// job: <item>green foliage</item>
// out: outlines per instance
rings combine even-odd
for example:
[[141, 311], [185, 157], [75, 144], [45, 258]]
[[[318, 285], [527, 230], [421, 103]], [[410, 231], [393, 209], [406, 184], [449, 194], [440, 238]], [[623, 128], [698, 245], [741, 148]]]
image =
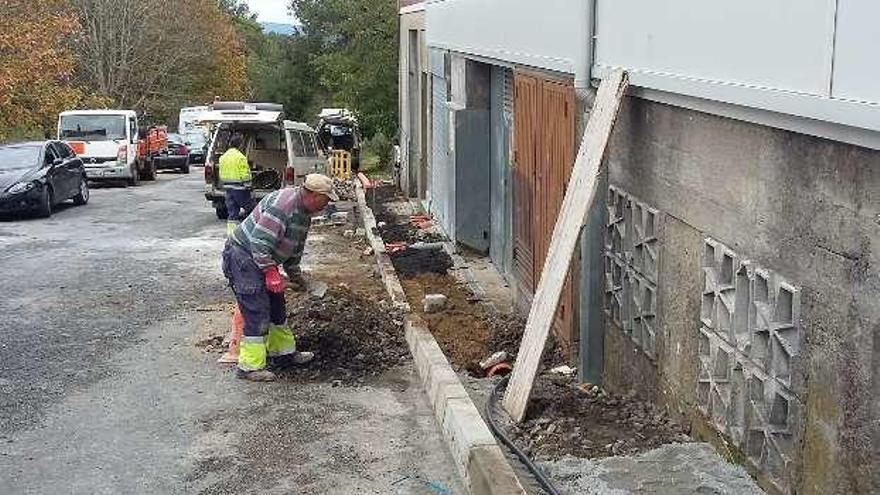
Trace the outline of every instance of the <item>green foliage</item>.
[[266, 35], [258, 56], [253, 60], [249, 70], [255, 93], [256, 100], [282, 103], [290, 119], [313, 124], [316, 119], [322, 103], [326, 100], [325, 91], [322, 87], [317, 73], [309, 62], [311, 55], [316, 48], [313, 39], [297, 36]]
[[377, 157], [379, 167], [386, 167], [390, 165], [393, 157], [393, 142], [381, 131], [380, 131], [367, 140], [362, 147], [365, 154], [373, 155]]
[[312, 49], [309, 61], [326, 93], [326, 103], [332, 106], [349, 108], [358, 115], [363, 134], [368, 137], [382, 131], [387, 136], [396, 134], [397, 122], [397, 72], [398, 56], [397, 33], [397, 2], [393, 0], [292, 0], [293, 10], [302, 23], [302, 36], [308, 39]]
[[390, 158], [389, 138], [397, 134], [397, 0], [289, 0], [289, 6], [302, 22], [293, 36], [266, 34], [244, 0], [113, 0], [8, 0], [3, 10], [10, 26], [0, 40], [0, 137], [31, 135], [52, 131], [58, 111], [73, 108], [121, 107], [142, 110], [149, 122], [174, 124], [180, 107], [209, 103], [213, 98], [281, 102], [292, 119], [313, 123], [323, 107], [345, 107], [357, 113], [369, 150], [385, 164]]

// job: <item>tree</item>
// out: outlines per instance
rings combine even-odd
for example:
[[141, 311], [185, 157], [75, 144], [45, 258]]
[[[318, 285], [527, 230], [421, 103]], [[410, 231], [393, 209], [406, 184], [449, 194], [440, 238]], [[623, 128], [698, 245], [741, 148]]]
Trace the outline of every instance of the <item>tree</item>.
[[169, 120], [181, 105], [211, 101], [216, 96], [227, 98], [244, 98], [248, 93], [246, 65], [239, 40], [230, 18], [214, 0], [186, 0], [171, 2], [160, 0], [71, 0], [83, 30], [78, 52], [80, 61], [78, 73], [82, 84], [111, 99], [117, 106], [147, 111], [156, 120]]
[[348, 107], [358, 114], [364, 134], [369, 137], [378, 132], [391, 136], [396, 135], [397, 123], [397, 72], [398, 64], [397, 23], [397, 2], [393, 0], [292, 0], [292, 8], [302, 23], [303, 36], [311, 40], [313, 51], [308, 61], [318, 75], [321, 85], [329, 95], [331, 105]]
[[65, 41], [79, 30], [76, 19], [61, 0], [0, 0], [0, 9], [5, 25], [0, 32], [0, 139], [40, 135], [51, 132], [59, 110], [82, 99], [84, 94], [71, 83], [71, 76], [75, 67], [75, 58]]

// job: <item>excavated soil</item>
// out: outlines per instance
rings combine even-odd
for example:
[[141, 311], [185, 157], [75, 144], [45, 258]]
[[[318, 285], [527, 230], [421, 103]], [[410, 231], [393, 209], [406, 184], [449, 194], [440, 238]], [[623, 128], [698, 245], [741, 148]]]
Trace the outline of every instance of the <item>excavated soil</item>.
[[414, 277], [420, 274], [429, 273], [441, 275], [447, 274], [453, 263], [448, 254], [440, 247], [428, 249], [408, 249], [404, 251], [390, 255], [391, 261], [399, 276], [404, 279]]
[[[518, 352], [525, 325], [524, 319], [515, 314], [502, 314], [489, 311], [475, 295], [451, 276], [432, 273], [424, 273], [400, 280], [411, 306], [427, 324], [433, 335], [451, 363], [458, 370], [465, 370], [473, 376], [484, 377], [486, 372], [479, 367], [479, 361], [498, 351], [506, 351], [509, 357], [507, 361], [512, 364]], [[551, 336], [543, 357], [543, 363], [546, 368], [566, 363], [561, 351]], [[424, 313], [423, 308], [424, 295], [440, 293], [448, 297], [445, 309], [435, 313]]]
[[361, 381], [366, 377], [380, 374], [384, 371], [408, 361], [409, 353], [403, 330], [404, 315], [384, 301], [376, 301], [358, 294], [341, 284], [330, 288], [323, 297], [301, 294], [288, 297], [288, 325], [297, 333], [297, 348], [314, 352], [317, 356], [308, 366], [286, 369], [281, 374], [293, 376], [305, 376], [317, 380], [338, 380], [342, 382]]
[[598, 387], [587, 385], [578, 386], [573, 377], [545, 374], [537, 376], [526, 420], [522, 424], [509, 426], [509, 433], [517, 444], [533, 457], [556, 459], [569, 455], [581, 458], [595, 458], [642, 453], [669, 443], [691, 441], [682, 427], [656, 406], [629, 396], [616, 396], [608, 394]]

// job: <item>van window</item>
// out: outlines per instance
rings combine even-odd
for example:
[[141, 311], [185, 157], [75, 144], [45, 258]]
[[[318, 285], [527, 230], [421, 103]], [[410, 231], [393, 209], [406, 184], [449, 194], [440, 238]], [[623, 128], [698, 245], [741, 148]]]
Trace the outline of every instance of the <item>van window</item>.
[[306, 155], [301, 133], [297, 131], [290, 131], [290, 135], [291, 145], [294, 156], [298, 157], [302, 157]]
[[311, 157], [317, 157], [317, 152], [313, 134], [309, 133], [303, 133], [302, 135], [304, 143], [305, 151], [305, 155]]
[[255, 137], [254, 145], [254, 149], [258, 150], [275, 151], [279, 151], [284, 150], [281, 137], [278, 132], [271, 130], [260, 130]]
[[131, 139], [133, 142], [137, 140], [138, 136], [138, 132], [137, 123], [134, 119], [129, 119], [129, 135]]

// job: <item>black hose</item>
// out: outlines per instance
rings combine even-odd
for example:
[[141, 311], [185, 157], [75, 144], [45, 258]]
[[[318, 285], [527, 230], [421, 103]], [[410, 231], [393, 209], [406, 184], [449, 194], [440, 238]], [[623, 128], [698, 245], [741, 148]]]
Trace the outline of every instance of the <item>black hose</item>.
[[509, 376], [506, 376], [497, 383], [490, 394], [485, 406], [485, 416], [491, 431], [500, 441], [512, 451], [535, 477], [543, 489], [550, 495], [561, 495], [560, 493], [539, 467], [518, 447], [512, 441], [498, 426], [495, 422], [492, 416], [492, 411], [497, 402], [497, 395], [501, 388], [507, 384]]

